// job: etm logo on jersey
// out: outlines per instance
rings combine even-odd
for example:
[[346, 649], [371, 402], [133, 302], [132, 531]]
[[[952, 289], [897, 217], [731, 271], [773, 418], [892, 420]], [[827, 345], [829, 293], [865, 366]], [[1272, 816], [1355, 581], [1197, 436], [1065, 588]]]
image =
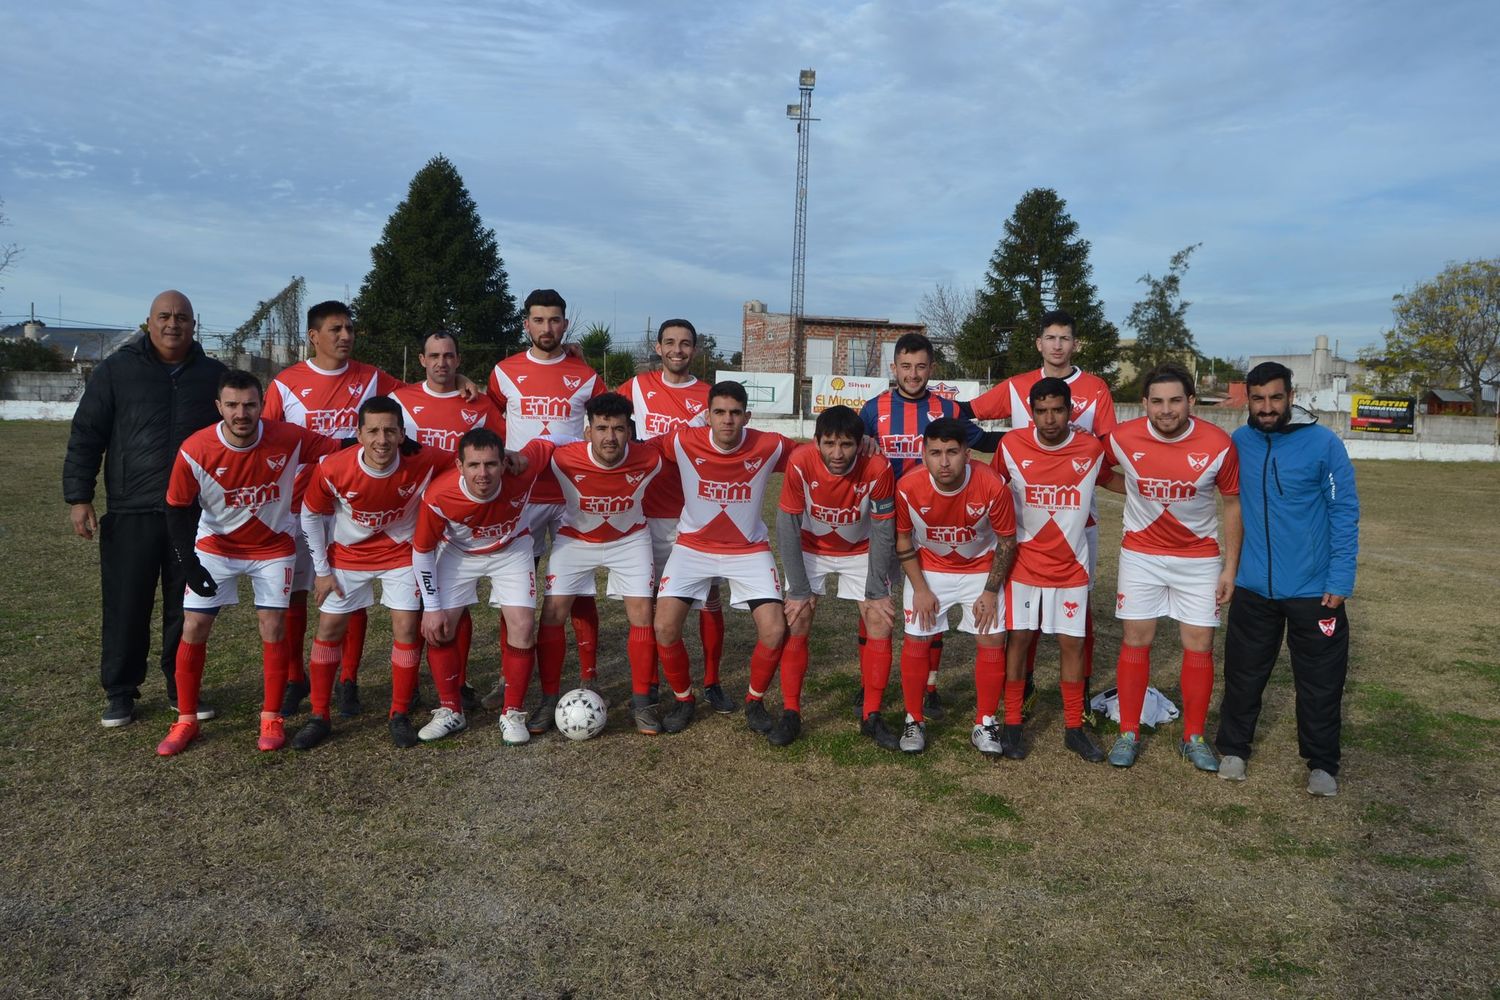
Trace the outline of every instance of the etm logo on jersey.
[[698, 486], [698, 497], [718, 504], [723, 508], [732, 503], [749, 503], [753, 498], [752, 484], [744, 483], [700, 480]]
[[1081, 492], [1077, 487], [1061, 485], [1035, 484], [1027, 484], [1025, 491], [1025, 504], [1029, 507], [1050, 511], [1081, 509]]
[[974, 541], [977, 537], [977, 533], [973, 528], [965, 526], [929, 526], [926, 530], [927, 538], [932, 541], [950, 545], [956, 547]]
[[634, 497], [604, 496], [580, 496], [578, 501], [580, 511], [587, 514], [601, 515], [607, 518], [612, 515], [627, 512], [634, 507]]
[[1164, 506], [1193, 499], [1197, 496], [1197, 488], [1195, 484], [1188, 482], [1155, 478], [1138, 478], [1137, 483], [1137, 491], [1141, 496]]
[[832, 525], [847, 525], [858, 524], [862, 518], [861, 511], [856, 508], [836, 507], [830, 507], [809, 503], [809, 513], [812, 518], [822, 523]]
[[1200, 453], [1188, 453], [1187, 460], [1192, 470], [1201, 472], [1205, 470], [1211, 458], [1210, 454]]

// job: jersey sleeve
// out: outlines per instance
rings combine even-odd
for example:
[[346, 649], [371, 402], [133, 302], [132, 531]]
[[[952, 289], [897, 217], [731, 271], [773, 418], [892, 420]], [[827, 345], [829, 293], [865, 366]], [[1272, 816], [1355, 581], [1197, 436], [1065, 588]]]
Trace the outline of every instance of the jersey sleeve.
[[519, 453], [528, 460], [527, 473], [522, 474], [531, 476], [533, 482], [544, 475], [551, 475], [549, 470], [552, 466], [552, 461], [556, 446], [551, 442], [537, 437], [523, 447]]
[[895, 516], [896, 528], [898, 532], [910, 533], [913, 529], [913, 523], [906, 495], [897, 488], [895, 495]]
[[320, 464], [314, 471], [303, 498], [304, 509], [320, 515], [332, 515], [335, 511], [335, 507], [332, 488], [327, 476], [327, 469]]
[[337, 453], [344, 447], [343, 439], [327, 437], [314, 431], [304, 428], [296, 427], [301, 437], [303, 464], [312, 464], [321, 459]]
[[507, 400], [501, 388], [498, 375], [499, 368], [497, 364], [490, 372], [486, 390], [486, 396], [495, 407], [502, 415], [506, 412]]
[[1000, 537], [1016, 536], [1016, 523], [1014, 505], [1009, 489], [1001, 489], [996, 492], [996, 496], [990, 505], [989, 520], [996, 535]]
[[1093, 428], [1093, 434], [1101, 440], [1114, 431], [1118, 424], [1112, 396], [1106, 391], [1096, 400]]
[[773, 471], [785, 473], [792, 453], [798, 446], [798, 442], [778, 432], [777, 436], [781, 444], [781, 452]]
[[1226, 444], [1224, 458], [1216, 474], [1215, 484], [1219, 492], [1224, 495], [1238, 496], [1240, 489], [1238, 451], [1232, 444]]
[[866, 435], [878, 438], [879, 433], [878, 426], [878, 395], [865, 401], [859, 413]]
[[872, 519], [884, 521], [893, 518], [895, 511], [895, 480], [894, 473], [888, 462], [882, 460], [880, 470], [876, 477], [870, 492], [870, 509]]
[[443, 539], [445, 528], [445, 519], [436, 505], [436, 498], [432, 496], [433, 491], [429, 489], [419, 505], [417, 520], [414, 530], [412, 543], [414, 550], [422, 552], [430, 552], [435, 550]]
[[285, 420], [285, 408], [282, 393], [282, 385], [273, 378], [267, 385], [263, 396], [262, 419], [271, 420]]
[[400, 389], [406, 387], [407, 383], [402, 382], [381, 369], [377, 368], [374, 370], [376, 381], [375, 395], [388, 396]]
[[192, 506], [197, 500], [200, 490], [200, 486], [184, 451], [179, 450], [175, 458], [169, 479], [165, 500], [169, 506], [182, 507]]
[[799, 466], [794, 463], [785, 471], [779, 503], [779, 509], [790, 514], [799, 515], [806, 510], [803, 477]]
[[[1009, 386], [1007, 379], [993, 387], [971, 401], [970, 405], [976, 418], [982, 420], [1010, 418], [1011, 414]], [[1111, 420], [1114, 413], [1111, 406]]]

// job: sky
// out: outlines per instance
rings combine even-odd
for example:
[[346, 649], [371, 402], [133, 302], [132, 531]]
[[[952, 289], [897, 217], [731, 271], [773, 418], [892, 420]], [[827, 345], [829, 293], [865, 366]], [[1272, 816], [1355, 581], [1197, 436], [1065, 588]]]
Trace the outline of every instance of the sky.
[[174, 286], [190, 295], [207, 334], [230, 331], [297, 274], [307, 278], [309, 303], [356, 294], [385, 221], [422, 165], [440, 152], [456, 165], [500, 246], [513, 293], [554, 286], [568, 299], [575, 326], [610, 323], [620, 343], [636, 343], [648, 324], [679, 315], [733, 347], [746, 299], [786, 312], [790, 296], [797, 135], [785, 106], [798, 100], [798, 70], [816, 68], [808, 198], [806, 313], [910, 320], [935, 285], [978, 286], [1017, 199], [1036, 186], [1056, 189], [1089, 242], [1097, 290], [1122, 334], [1143, 273], [1161, 274], [1174, 251], [1199, 242], [1182, 285], [1201, 350], [1224, 357], [1306, 350], [1324, 333], [1349, 357], [1389, 326], [1391, 298], [1454, 261], [1500, 256], [1500, 4], [1481, 2], [1127, 2], [765, 3], [599, 2], [231, 4], [58, 2], [0, 7], [7, 80], [0, 106], [0, 241], [24, 252], [0, 280], [0, 324], [35, 311], [53, 325], [136, 325], [157, 291]]

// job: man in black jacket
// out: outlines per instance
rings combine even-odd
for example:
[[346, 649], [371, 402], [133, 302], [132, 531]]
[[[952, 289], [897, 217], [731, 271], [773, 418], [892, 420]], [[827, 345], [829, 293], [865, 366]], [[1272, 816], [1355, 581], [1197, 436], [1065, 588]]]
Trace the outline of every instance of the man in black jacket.
[[[101, 679], [109, 704], [100, 721], [106, 727], [124, 726], [134, 720], [134, 704], [145, 676], [156, 590], [159, 584], [163, 597], [161, 666], [166, 678], [169, 700], [175, 705], [175, 658], [183, 624], [184, 574], [172, 551], [165, 520], [165, 492], [174, 457], [188, 435], [219, 420], [214, 401], [224, 364], [207, 356], [194, 338], [195, 322], [192, 305], [183, 293], [168, 290], [153, 299], [145, 334], [130, 341], [95, 367], [75, 414], [63, 471], [64, 500], [70, 505], [72, 529], [85, 540], [99, 533], [103, 607]], [[101, 461], [104, 465], [107, 511], [101, 522], [92, 504]], [[211, 718], [213, 710], [200, 706], [199, 718]]]

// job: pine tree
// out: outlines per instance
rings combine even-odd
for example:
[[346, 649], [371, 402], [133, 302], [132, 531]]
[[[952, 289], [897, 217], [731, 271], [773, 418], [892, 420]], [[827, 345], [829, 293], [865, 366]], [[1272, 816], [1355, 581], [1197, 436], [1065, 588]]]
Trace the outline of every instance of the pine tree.
[[1167, 273], [1160, 277], [1154, 277], [1148, 272], [1137, 281], [1147, 286], [1146, 296], [1134, 304], [1125, 324], [1137, 333], [1136, 342], [1125, 352], [1137, 375], [1122, 394], [1131, 399], [1138, 398], [1140, 379], [1155, 366], [1168, 362], [1191, 366], [1198, 353], [1195, 339], [1185, 321], [1186, 311], [1191, 303], [1181, 299], [1181, 277], [1187, 270], [1189, 257], [1202, 244], [1192, 244], [1172, 255]]
[[484, 227], [476, 206], [455, 166], [440, 154], [432, 159], [412, 178], [407, 198], [395, 208], [371, 253], [372, 265], [352, 306], [360, 336], [359, 357], [396, 374], [403, 373], [403, 352], [409, 353], [408, 375], [414, 367], [423, 337], [442, 328], [456, 334], [466, 373], [482, 386], [494, 362], [520, 348], [522, 328], [493, 229]]

